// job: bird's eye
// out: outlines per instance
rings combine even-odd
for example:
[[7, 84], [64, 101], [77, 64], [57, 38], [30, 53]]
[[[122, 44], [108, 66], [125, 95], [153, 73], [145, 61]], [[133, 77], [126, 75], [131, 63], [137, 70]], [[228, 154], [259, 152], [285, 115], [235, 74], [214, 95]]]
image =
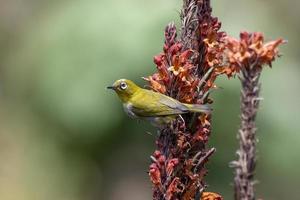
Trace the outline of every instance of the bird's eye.
[[124, 82], [123, 81], [120, 85], [120, 87], [123, 91], [124, 90], [127, 88], [127, 84]]

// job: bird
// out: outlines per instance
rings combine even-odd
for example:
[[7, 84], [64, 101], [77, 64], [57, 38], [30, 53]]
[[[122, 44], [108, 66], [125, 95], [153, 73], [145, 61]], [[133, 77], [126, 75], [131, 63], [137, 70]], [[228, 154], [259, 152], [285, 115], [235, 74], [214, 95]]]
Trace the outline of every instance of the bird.
[[181, 114], [192, 113], [202, 113], [209, 114], [212, 110], [208, 104], [192, 104], [182, 103], [175, 99], [161, 93], [146, 89], [140, 87], [132, 81], [127, 79], [119, 79], [114, 82], [112, 86], [108, 86], [107, 88], [115, 91], [121, 101], [123, 105], [124, 110], [129, 117], [137, 119], [147, 120], [151, 122], [151, 124], [157, 127], [161, 127], [169, 123], [175, 119], [178, 116], [180, 116], [182, 120]]

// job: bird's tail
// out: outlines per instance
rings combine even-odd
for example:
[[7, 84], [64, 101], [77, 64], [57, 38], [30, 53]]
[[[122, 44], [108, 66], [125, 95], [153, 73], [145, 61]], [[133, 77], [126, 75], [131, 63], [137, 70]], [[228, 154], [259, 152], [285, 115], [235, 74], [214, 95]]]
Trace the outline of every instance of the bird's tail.
[[184, 104], [187, 108], [188, 106], [188, 108], [190, 112], [203, 113], [210, 114], [212, 111], [212, 109], [210, 105], [208, 104]]

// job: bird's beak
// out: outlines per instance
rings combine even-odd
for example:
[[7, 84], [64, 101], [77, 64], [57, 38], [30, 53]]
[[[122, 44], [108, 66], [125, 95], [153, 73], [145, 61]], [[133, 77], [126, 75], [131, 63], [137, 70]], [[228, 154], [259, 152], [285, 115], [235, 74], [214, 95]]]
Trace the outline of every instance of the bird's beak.
[[107, 86], [106, 89], [110, 89], [115, 90], [115, 87], [113, 86]]

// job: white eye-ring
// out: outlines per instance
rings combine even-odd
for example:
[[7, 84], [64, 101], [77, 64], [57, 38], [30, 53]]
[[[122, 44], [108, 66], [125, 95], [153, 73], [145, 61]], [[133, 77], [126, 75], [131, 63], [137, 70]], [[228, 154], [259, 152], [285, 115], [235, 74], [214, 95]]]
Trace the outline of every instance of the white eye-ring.
[[127, 84], [124, 82], [123, 81], [120, 85], [120, 87], [123, 91], [124, 90], [127, 88]]

